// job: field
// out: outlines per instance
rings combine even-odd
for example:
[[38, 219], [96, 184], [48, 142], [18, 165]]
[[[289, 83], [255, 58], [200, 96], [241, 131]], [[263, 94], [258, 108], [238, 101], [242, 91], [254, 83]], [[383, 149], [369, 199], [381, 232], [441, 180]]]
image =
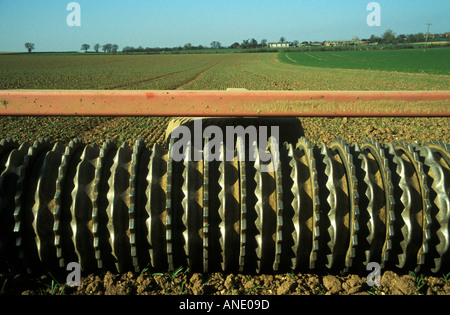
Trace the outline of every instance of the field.
[[419, 49], [394, 50], [358, 51], [329, 51], [317, 53], [299, 52], [280, 53], [279, 59], [284, 62], [297, 65], [326, 68], [357, 69], [391, 71], [410, 73], [442, 74], [446, 75], [450, 74], [450, 64], [444, 60], [450, 60], [450, 49], [446, 48], [427, 49], [427, 51]]
[[[422, 64], [423, 50], [336, 52], [285, 53], [248, 53], [169, 55], [125, 55], [61, 54], [51, 55], [39, 54], [1, 55], [0, 60], [0, 89], [97, 89], [114, 90], [147, 89], [222, 90], [229, 88], [245, 88], [251, 90], [448, 90], [450, 85], [447, 58], [450, 48], [430, 49], [425, 54], [434, 56], [423, 68], [424, 73], [411, 73], [411, 64]], [[71, 117], [61, 118], [1, 117], [0, 134], [2, 138], [10, 136], [22, 141], [33, 141], [41, 136], [56, 141], [68, 142], [76, 137], [88, 143], [100, 143], [106, 139], [133, 142], [139, 135], [149, 142], [162, 142], [168, 118], [151, 118]], [[377, 118], [344, 119], [332, 118], [303, 118], [302, 122], [306, 136], [315, 142], [329, 142], [337, 135], [349, 141], [355, 141], [370, 135], [384, 142], [399, 140], [414, 141], [424, 141], [435, 138], [449, 142], [448, 119], [434, 118], [409, 119], [403, 118]], [[369, 61], [387, 70], [341, 69], [336, 66], [355, 67], [362, 64], [370, 65]], [[393, 58], [395, 54], [417, 55], [417, 59]], [[299, 61], [295, 64], [284, 62], [287, 57]], [[439, 71], [434, 68], [435, 63], [442, 66]], [[337, 58], [347, 61], [338, 65]], [[325, 55], [331, 62], [324, 63]]]
[[[449, 48], [443, 49], [392, 51], [268, 53], [189, 54], [139, 55], [118, 55], [68, 54], [48, 55], [40, 54], [0, 55], [0, 89], [85, 89], [122, 90], [147, 89], [222, 90], [229, 88], [243, 88], [254, 90], [450, 90]], [[67, 289], [64, 293], [85, 294], [101, 293], [206, 294], [214, 293], [237, 294], [282, 294], [287, 293], [310, 294], [361, 293], [372, 294], [393, 294], [397, 293], [414, 294], [430, 293], [450, 294], [450, 285], [445, 277], [420, 277], [416, 275], [398, 275], [388, 272], [383, 275], [382, 286], [378, 292], [370, 292], [362, 278], [357, 276], [303, 275], [263, 275], [257, 276], [212, 274], [208, 275], [181, 273], [177, 274], [112, 275], [90, 276], [84, 280], [80, 289]], [[164, 134], [169, 118], [155, 117], [0, 117], [0, 138], [12, 137], [22, 141], [33, 142], [42, 137], [68, 144], [71, 139], [78, 138], [89, 144], [100, 144], [107, 139], [132, 144], [137, 137], [142, 137], [148, 143], [164, 143]], [[337, 136], [349, 142], [358, 141], [366, 137], [371, 137], [382, 143], [404, 140], [410, 143], [415, 141], [422, 142], [437, 139], [450, 143], [450, 119], [442, 117], [432, 118], [353, 118], [327, 117], [327, 118], [301, 118], [305, 134], [313, 143], [327, 143]], [[53, 281], [50, 277], [40, 279], [30, 284], [38, 288], [31, 289], [28, 280], [0, 275], [0, 293], [15, 293], [30, 290], [26, 293], [54, 294]], [[46, 283], [52, 284], [51, 291]]]
[[[336, 52], [293, 53], [272, 53], [175, 55], [113, 55], [101, 56], [89, 54], [63, 55], [0, 55], [0, 89], [148, 89], [223, 90], [227, 88], [245, 88], [251, 90], [444, 90], [449, 88], [449, 66], [450, 48], [427, 50], [426, 55], [431, 54], [432, 58], [424, 58], [429, 62], [419, 71], [411, 71], [423, 62], [423, 50]], [[298, 61], [300, 65], [293, 65], [285, 62], [287, 57]], [[367, 64], [369, 68], [378, 71], [339, 68], [357, 68]], [[347, 60], [340, 65], [335, 58]], [[393, 55], [407, 53], [405, 57]], [[324, 57], [333, 59], [326, 63]], [[378, 67], [370, 66], [370, 62]]]

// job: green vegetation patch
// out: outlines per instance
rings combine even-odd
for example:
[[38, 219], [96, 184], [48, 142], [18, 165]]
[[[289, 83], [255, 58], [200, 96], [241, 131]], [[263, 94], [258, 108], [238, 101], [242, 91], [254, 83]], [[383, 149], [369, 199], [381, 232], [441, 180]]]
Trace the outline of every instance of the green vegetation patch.
[[418, 73], [439, 74], [450, 75], [450, 48], [434, 48], [429, 50], [417, 49], [398, 50], [336, 51], [310, 52], [291, 52], [281, 53], [277, 56], [279, 60], [286, 63], [305, 66], [329, 68], [356, 69], [393, 71], [409, 73]]

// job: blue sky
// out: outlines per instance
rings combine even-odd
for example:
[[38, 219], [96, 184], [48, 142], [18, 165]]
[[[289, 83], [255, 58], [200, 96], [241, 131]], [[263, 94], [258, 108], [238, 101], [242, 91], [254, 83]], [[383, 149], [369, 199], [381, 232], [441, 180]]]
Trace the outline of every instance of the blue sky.
[[259, 41], [264, 38], [270, 42], [279, 40], [282, 35], [289, 41], [315, 41], [348, 39], [353, 37], [368, 38], [372, 34], [381, 35], [386, 29], [392, 29], [396, 34], [426, 32], [426, 22], [432, 22], [431, 33], [450, 32], [450, 0], [379, 0], [381, 11], [381, 26], [369, 27], [365, 21], [369, 12], [366, 8], [370, 0], [316, 0], [312, 1], [292, 0], [78, 0], [81, 10], [81, 26], [68, 27], [66, 20], [69, 13], [66, 8], [70, 0], [0, 0], [0, 51], [25, 51], [24, 42], [35, 42], [36, 51], [68, 51], [79, 50], [83, 43], [94, 44], [117, 43], [121, 50], [124, 46], [163, 47], [182, 46], [186, 43], [208, 46], [213, 41], [218, 41], [227, 46], [237, 41], [253, 38]]

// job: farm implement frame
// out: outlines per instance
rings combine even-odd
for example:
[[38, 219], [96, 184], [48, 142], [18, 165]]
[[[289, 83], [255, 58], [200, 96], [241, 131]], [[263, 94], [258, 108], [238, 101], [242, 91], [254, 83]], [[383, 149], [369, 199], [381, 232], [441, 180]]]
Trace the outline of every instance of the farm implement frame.
[[243, 117], [272, 116], [310, 117], [317, 116], [379, 117], [394, 116], [414, 117], [421, 116], [425, 117], [450, 116], [450, 91], [252, 91], [241, 89], [230, 89], [225, 91], [180, 91], [174, 90], [134, 91], [78, 90], [0, 90], [0, 115], [46, 115], [50, 116], [71, 115], [100, 116], [152, 116], [219, 117], [239, 116]]

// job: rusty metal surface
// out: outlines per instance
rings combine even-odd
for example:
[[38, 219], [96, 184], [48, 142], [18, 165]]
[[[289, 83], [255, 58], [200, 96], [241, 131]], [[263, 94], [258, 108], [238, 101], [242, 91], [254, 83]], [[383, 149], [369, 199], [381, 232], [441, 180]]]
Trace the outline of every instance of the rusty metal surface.
[[137, 91], [81, 90], [0, 90], [0, 115], [72, 115], [95, 116], [195, 116], [199, 117], [238, 116], [361, 116], [450, 116], [450, 91], [253, 91], [232, 89], [225, 91], [175, 91], [171, 90]]

